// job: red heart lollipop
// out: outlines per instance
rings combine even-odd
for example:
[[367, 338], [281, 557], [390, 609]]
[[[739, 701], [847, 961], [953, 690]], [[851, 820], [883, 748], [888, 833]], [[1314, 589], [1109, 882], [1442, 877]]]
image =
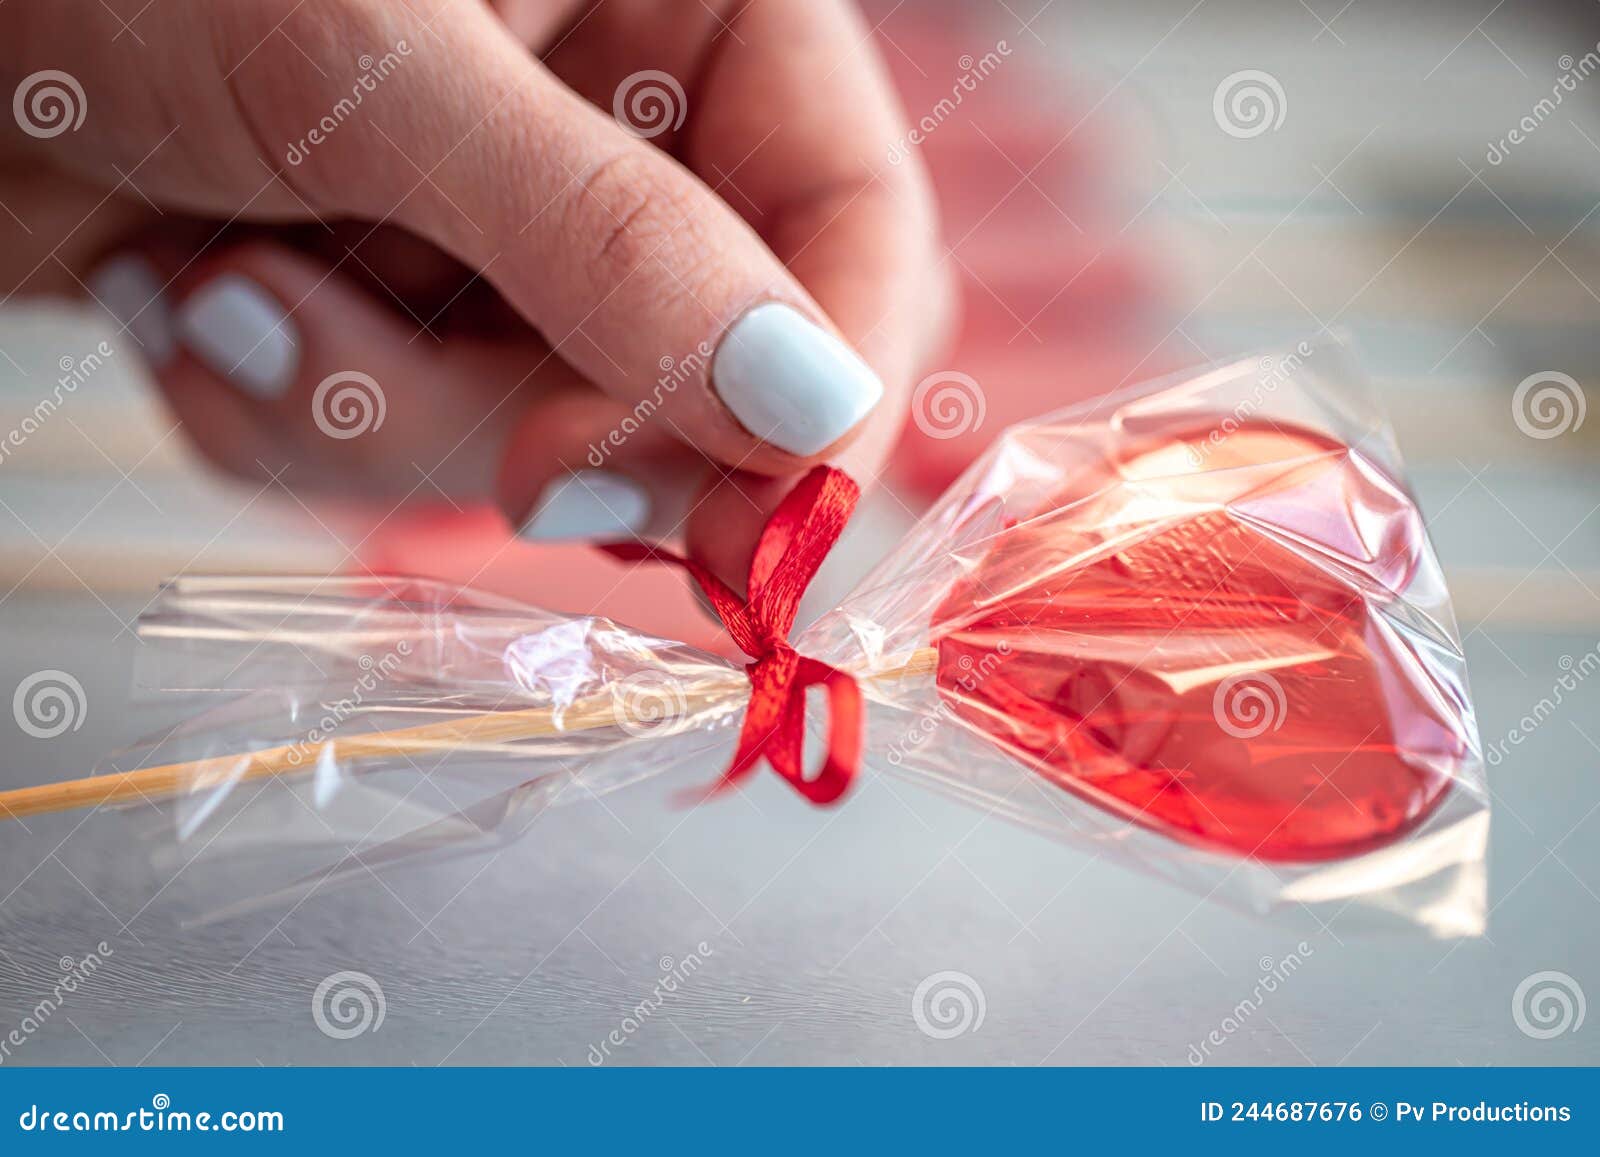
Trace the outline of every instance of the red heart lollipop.
[[940, 693], [956, 713], [1056, 784], [1144, 827], [1200, 846], [1273, 861], [1313, 861], [1353, 855], [1385, 844], [1419, 824], [1439, 802], [1467, 745], [1449, 704], [1423, 672], [1403, 631], [1375, 608], [1409, 582], [1424, 549], [1422, 525], [1412, 500], [1366, 458], [1333, 440], [1300, 429], [1245, 425], [1215, 443], [1204, 429], [1134, 436], [1129, 453], [1090, 465], [1036, 515], [1006, 531], [934, 615]]

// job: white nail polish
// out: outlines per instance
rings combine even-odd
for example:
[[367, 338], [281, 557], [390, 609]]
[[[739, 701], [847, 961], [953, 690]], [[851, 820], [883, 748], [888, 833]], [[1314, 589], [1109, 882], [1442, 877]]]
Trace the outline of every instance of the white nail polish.
[[151, 365], [160, 368], [169, 362], [176, 350], [172, 315], [157, 271], [146, 259], [134, 254], [121, 254], [108, 260], [92, 273], [87, 282], [90, 293], [129, 336]]
[[297, 336], [294, 327], [276, 298], [250, 279], [232, 273], [221, 275], [189, 296], [177, 313], [177, 335], [185, 347], [217, 374], [249, 393], [270, 400], [281, 396], [293, 382], [298, 362]]
[[738, 319], [723, 338], [713, 361], [712, 380], [715, 390], [742, 425], [758, 438], [793, 454], [807, 456], [823, 450], [860, 422], [882, 397], [883, 385], [870, 367], [844, 343], [786, 304], [768, 303], [753, 308]]
[[546, 488], [533, 512], [520, 531], [520, 538], [531, 541], [586, 541], [629, 536], [643, 530], [650, 516], [651, 503], [647, 491], [630, 479], [608, 471], [584, 470], [552, 481]]

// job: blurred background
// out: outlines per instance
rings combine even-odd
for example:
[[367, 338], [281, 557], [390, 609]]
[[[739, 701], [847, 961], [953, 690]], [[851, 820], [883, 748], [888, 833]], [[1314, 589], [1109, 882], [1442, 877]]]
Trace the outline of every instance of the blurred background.
[[[842, 812], [811, 814], [768, 784], [686, 818], [646, 786], [605, 807], [566, 808], [502, 854], [195, 931], [166, 924], [126, 865], [149, 836], [113, 817], [47, 817], [0, 832], [0, 1030], [58, 975], [57, 960], [103, 939], [116, 947], [111, 967], [18, 1054], [17, 1062], [576, 1063], [656, 979], [660, 958], [714, 945], [700, 981], [617, 1054], [622, 1063], [1191, 1063], [1189, 1051], [1251, 991], [1265, 962], [1309, 946], [1297, 977], [1207, 1057], [1217, 1063], [1594, 1063], [1596, 1032], [1528, 1033], [1512, 1011], [1522, 981], [1549, 971], [1600, 994], [1600, 688], [1583, 684], [1489, 772], [1495, 797], [1489, 936], [1462, 944], [1360, 939], [1333, 926], [1291, 931], [1235, 914], [936, 799], [871, 781]], [[1334, 331], [1349, 336], [1385, 398], [1456, 601], [1486, 746], [1506, 737], [1600, 641], [1600, 417], [1584, 421], [1600, 337], [1600, 10], [1591, 3], [1148, 0], [1109, 6], [1066, 0], [875, 0], [865, 6], [935, 179], [964, 310], [958, 335], [930, 374], [965, 391], [958, 405], [914, 413], [891, 475], [830, 569], [837, 594], [1005, 424], [1179, 368]], [[130, 627], [162, 577], [181, 571], [401, 570], [460, 578], [567, 611], [596, 610], [707, 646], [716, 638], [675, 577], [632, 581], [600, 608], [588, 605], [602, 564], [580, 548], [504, 549], [498, 518], [439, 500], [395, 513], [298, 499], [218, 477], [195, 459], [131, 356], [109, 358], [62, 411], [0, 464], [0, 692], [46, 667], [74, 673], [90, 705], [79, 730], [41, 741], [0, 715], [0, 787], [78, 774], [149, 726], [123, 708], [136, 642]], [[10, 299], [0, 309], [0, 430], [20, 426], [69, 358], [116, 332], [73, 302]], [[382, 1031], [339, 1042], [318, 1031], [307, 1006], [318, 980], [346, 968], [381, 980], [389, 1009]], [[980, 1027], [947, 1041], [924, 1032], [908, 1010], [919, 982], [944, 969], [979, 981], [987, 1010]]]

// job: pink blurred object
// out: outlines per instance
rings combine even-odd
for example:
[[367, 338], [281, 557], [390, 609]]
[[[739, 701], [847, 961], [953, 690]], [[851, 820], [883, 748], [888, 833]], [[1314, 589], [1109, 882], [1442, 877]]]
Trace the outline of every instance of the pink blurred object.
[[905, 145], [927, 164], [939, 197], [943, 232], [965, 313], [952, 345], [918, 393], [895, 460], [897, 480], [917, 493], [936, 495], [1006, 426], [1051, 409], [1098, 396], [1135, 378], [1159, 375], [1180, 364], [1170, 354], [1154, 353], [1165, 330], [1160, 267], [1128, 217], [1145, 198], [1125, 194], [1116, 178], [1129, 134], [1093, 101], [1077, 95], [1061, 74], [1039, 68], [1040, 54], [1026, 32], [1010, 32], [957, 6], [933, 6], [902, 20], [905, 9], [894, 9], [877, 28], [916, 138]]
[[529, 544], [515, 538], [501, 513], [487, 506], [459, 510], [443, 505], [404, 511], [356, 533], [365, 542], [350, 573], [410, 574], [540, 604], [570, 614], [599, 615], [721, 654], [732, 645], [720, 627], [702, 610], [679, 575], [653, 568], [629, 567], [609, 559], [587, 544]]

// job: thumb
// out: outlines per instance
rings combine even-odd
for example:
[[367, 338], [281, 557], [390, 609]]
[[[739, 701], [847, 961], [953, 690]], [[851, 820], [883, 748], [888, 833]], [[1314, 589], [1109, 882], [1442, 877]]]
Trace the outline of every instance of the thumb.
[[[883, 396], [878, 376], [840, 338], [818, 306], [737, 213], [677, 161], [559, 82], [483, 9], [469, 4], [459, 19], [437, 23], [385, 83], [380, 96], [320, 145], [308, 141], [300, 172], [310, 185], [349, 214], [401, 223], [483, 273], [562, 357], [602, 390], [724, 464], [764, 473], [790, 473], [843, 443]], [[664, 73], [636, 74], [618, 91], [624, 115], [644, 84], [676, 120], [686, 115], [684, 86]], [[382, 34], [397, 44], [408, 19], [402, 5], [380, 17], [396, 26]]]

